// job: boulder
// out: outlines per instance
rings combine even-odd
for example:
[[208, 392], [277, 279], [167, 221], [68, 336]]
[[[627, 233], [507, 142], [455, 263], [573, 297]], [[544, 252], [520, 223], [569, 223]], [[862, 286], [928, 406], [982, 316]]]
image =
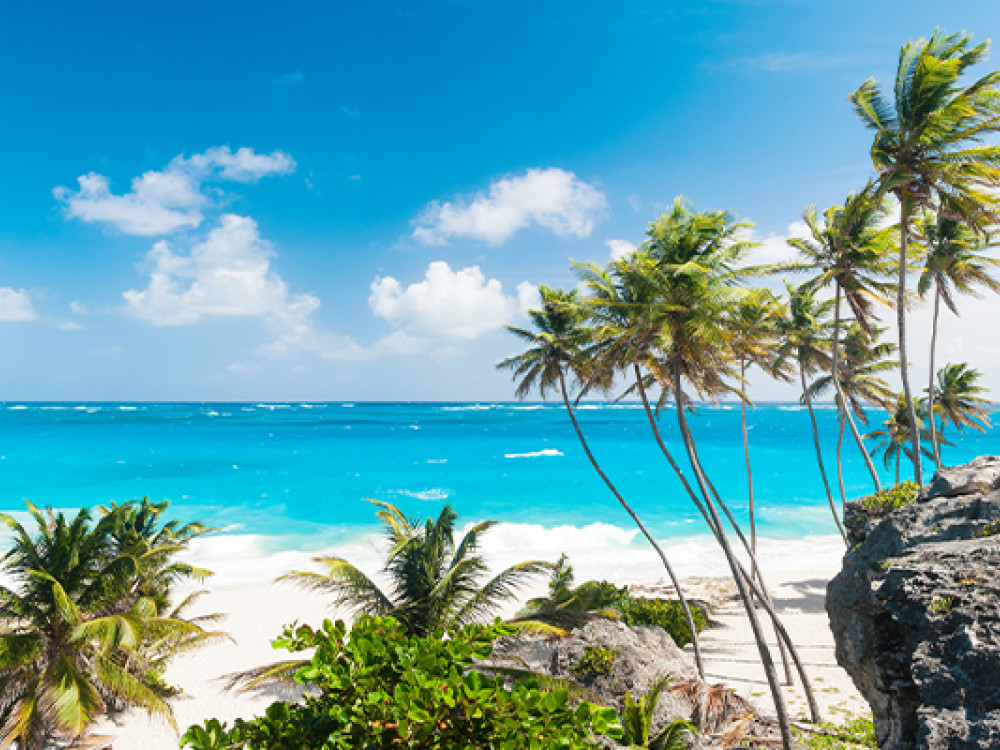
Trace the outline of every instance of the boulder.
[[871, 706], [880, 747], [888, 749], [1000, 748], [1000, 535], [983, 536], [989, 525], [1000, 519], [1000, 457], [984, 457], [965, 465], [939, 471], [914, 502], [882, 518], [870, 518], [859, 500], [851, 502], [845, 516], [852, 547], [845, 556], [842, 571], [829, 583], [826, 604], [836, 644], [836, 657]]

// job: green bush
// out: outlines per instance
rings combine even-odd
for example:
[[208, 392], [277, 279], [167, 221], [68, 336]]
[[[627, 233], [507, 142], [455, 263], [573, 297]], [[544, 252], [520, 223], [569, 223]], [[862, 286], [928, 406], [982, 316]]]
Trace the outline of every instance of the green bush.
[[618, 738], [622, 733], [614, 711], [585, 702], [573, 707], [565, 690], [543, 692], [533, 680], [515, 681], [508, 689], [502, 677], [487, 676], [472, 668], [473, 662], [490, 656], [493, 638], [512, 632], [507, 626], [468, 626], [443, 638], [442, 631], [427, 637], [407, 636], [396, 619], [361, 616], [348, 636], [344, 623], [326, 621], [318, 631], [306, 626], [287, 629], [274, 645], [294, 652], [315, 649], [312, 659], [296, 674], [297, 681], [310, 687], [302, 703], [275, 701], [262, 716], [246, 721], [238, 718], [232, 729], [214, 719], [201, 726], [191, 726], [182, 738], [182, 746], [200, 750], [221, 750], [238, 747], [244, 750], [372, 750], [390, 747], [441, 750], [448, 748], [474, 748], [506, 750], [525, 748], [598, 748], [597, 734]]
[[586, 646], [583, 655], [578, 663], [573, 667], [572, 672], [575, 676], [582, 678], [604, 674], [608, 674], [619, 655], [617, 651], [611, 648], [600, 646]]
[[[681, 648], [692, 640], [684, 610], [679, 601], [660, 599], [634, 598], [629, 597], [621, 601], [618, 605], [626, 625], [633, 626], [657, 626], [666, 630], [677, 644]], [[696, 631], [701, 632], [708, 624], [703, 610], [689, 602], [689, 606]]]
[[842, 726], [829, 723], [820, 724], [816, 732], [806, 732], [799, 729], [793, 728], [798, 740], [799, 745], [806, 750], [843, 750], [847, 748], [870, 748], [875, 750], [879, 747], [871, 718], [859, 717], [846, 721]]
[[1000, 519], [996, 519], [982, 528], [979, 535], [982, 537], [986, 537], [1000, 535]]
[[869, 516], [873, 518], [881, 518], [900, 508], [907, 506], [916, 500], [919, 489], [919, 485], [915, 481], [909, 480], [888, 488], [884, 489], [860, 499], [862, 506]]

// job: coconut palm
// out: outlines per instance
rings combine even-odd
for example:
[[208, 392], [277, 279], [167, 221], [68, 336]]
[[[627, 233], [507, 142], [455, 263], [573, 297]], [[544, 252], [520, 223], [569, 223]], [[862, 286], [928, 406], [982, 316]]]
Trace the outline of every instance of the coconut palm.
[[[887, 411], [887, 418], [883, 423], [883, 428], [865, 434], [865, 439], [874, 439], [878, 441], [873, 448], [873, 452], [882, 453], [885, 467], [890, 469], [890, 464], [894, 464], [895, 483], [899, 484], [901, 456], [905, 455], [909, 460], [914, 461], [912, 449], [913, 442], [910, 435], [909, 409], [904, 396], [899, 394], [893, 407]], [[922, 421], [926, 418], [925, 401], [919, 400], [915, 408], [918, 415], [918, 427], [927, 437], [927, 429]], [[922, 446], [923, 456], [931, 457], [929, 448]]]
[[[539, 289], [543, 309], [528, 312], [536, 330], [531, 331], [511, 326], [506, 327], [530, 347], [525, 351], [498, 364], [498, 368], [513, 370], [515, 380], [520, 379], [515, 392], [519, 398], [524, 398], [537, 387], [543, 398], [557, 383], [568, 415], [583, 449], [595, 471], [629, 515], [658, 555], [675, 587], [691, 632], [696, 664], [700, 675], [704, 675], [699, 642], [691, 613], [678, 579], [663, 549], [597, 462], [576, 419], [566, 385], [565, 370], [570, 368], [583, 383], [604, 387], [611, 375], [606, 367], [595, 370], [593, 348], [587, 352], [588, 345], [593, 343], [593, 334], [582, 325], [586, 315], [576, 291], [566, 292], [541, 285]], [[623, 299], [618, 307], [621, 315], [627, 316], [630, 307]]]
[[71, 520], [50, 510], [46, 516], [29, 503], [28, 510], [37, 528], [34, 536], [15, 518], [0, 514], [13, 535], [13, 545], [1, 561], [11, 587], [0, 587], [0, 620], [6, 625], [0, 635], [0, 748], [16, 742], [20, 750], [40, 750], [53, 739], [79, 737], [99, 714], [114, 706], [137, 706], [173, 722], [171, 711], [163, 698], [171, 692], [161, 681], [157, 671], [162, 665], [148, 649], [157, 639], [186, 640], [205, 632], [194, 622], [158, 613], [154, 597], [134, 594], [137, 580], [142, 579], [145, 561], [118, 547], [114, 532], [129, 506], [121, 506], [94, 522], [85, 508]]
[[[873, 186], [869, 184], [860, 192], [850, 194], [842, 206], [834, 206], [825, 211], [821, 220], [814, 206], [808, 206], [801, 215], [811, 235], [807, 238], [791, 238], [787, 241], [800, 252], [799, 268], [818, 272], [806, 284], [815, 291], [832, 285], [834, 290], [831, 373], [838, 371], [840, 357], [841, 301], [845, 300], [855, 320], [866, 331], [871, 329], [876, 304], [888, 304], [887, 297], [893, 285], [885, 280], [891, 269], [891, 252], [894, 248], [890, 229], [882, 226], [887, 214], [883, 199], [876, 196]], [[847, 407], [838, 378], [833, 378], [833, 384], [839, 419], [847, 422], [877, 490], [881, 488], [878, 473], [866, 449], [851, 412]]]
[[389, 547], [384, 566], [391, 587], [384, 591], [366, 574], [343, 558], [328, 555], [317, 559], [325, 568], [325, 572], [295, 571], [278, 578], [313, 590], [333, 595], [333, 604], [372, 615], [391, 616], [398, 620], [409, 634], [424, 637], [439, 629], [452, 630], [468, 624], [485, 622], [502, 602], [512, 599], [531, 576], [551, 569], [552, 564], [541, 561], [527, 561], [515, 564], [484, 582], [488, 567], [478, 551], [480, 540], [497, 522], [489, 520], [475, 523], [456, 544], [454, 526], [457, 515], [450, 505], [445, 505], [436, 519], [410, 522], [396, 506], [384, 501], [370, 500], [378, 509], [375, 514], [383, 522]]
[[989, 416], [992, 406], [991, 401], [981, 396], [989, 390], [977, 383], [982, 374], [965, 363], [948, 364], [937, 373], [938, 379], [937, 398], [935, 402], [935, 413], [942, 418], [942, 434], [944, 423], [953, 424], [960, 432], [966, 425], [983, 432], [991, 425]]
[[810, 419], [815, 452], [823, 484], [836, 525], [846, 545], [848, 537], [839, 517], [824, 465], [807, 375], [820, 370], [829, 370], [832, 359], [829, 353], [832, 324], [828, 317], [834, 304], [833, 300], [820, 300], [812, 287], [804, 285], [796, 289], [788, 287], [790, 296], [787, 315], [779, 321], [779, 331], [783, 339], [776, 362], [781, 363], [788, 359], [794, 359], [799, 373], [802, 392], [801, 400], [806, 406]]
[[[918, 281], [917, 291], [923, 298], [934, 288], [934, 307], [930, 351], [929, 382], [927, 390], [931, 413], [937, 413], [935, 406], [936, 399], [934, 385], [936, 345], [940, 304], [942, 300], [950, 311], [957, 316], [958, 312], [955, 300], [955, 291], [978, 297], [978, 286], [994, 292], [1000, 292], [1000, 283], [990, 273], [1000, 265], [1000, 260], [986, 256], [980, 252], [988, 245], [988, 240], [962, 223], [942, 214], [927, 217], [918, 225], [928, 250], [924, 267]], [[938, 446], [935, 420], [929, 421], [935, 466], [942, 467]]]
[[[875, 133], [870, 155], [879, 177], [879, 192], [896, 196], [900, 206], [900, 236], [896, 303], [901, 375], [914, 457], [921, 455], [917, 414], [908, 376], [905, 323], [906, 280], [908, 247], [913, 216], [920, 207], [942, 212], [979, 230], [996, 222], [998, 207], [995, 191], [1000, 185], [1000, 146], [981, 143], [982, 138], [1000, 130], [1000, 71], [991, 72], [965, 87], [961, 80], [965, 71], [986, 59], [988, 42], [973, 46], [969, 34], [945, 34], [936, 29], [929, 39], [917, 39], [901, 47], [892, 101], [887, 100], [875, 78], [868, 79], [850, 97], [861, 120]], [[917, 484], [922, 484], [921, 460], [914, 460], [914, 473]]]
[[[879, 339], [886, 329], [881, 327], [872, 327], [868, 332], [856, 322], [851, 321], [845, 328], [841, 349], [842, 355], [838, 366], [840, 391], [854, 417], [867, 427], [868, 419], [864, 404], [874, 404], [884, 408], [896, 399], [896, 395], [880, 375], [898, 368], [898, 362], [894, 359], [895, 345], [890, 342], [883, 342]], [[842, 506], [846, 505], [842, 471], [841, 450], [845, 421], [842, 412], [838, 417], [837, 467]], [[810, 387], [811, 398], [818, 398], [826, 394], [832, 387], [832, 375], [825, 375], [813, 381]]]

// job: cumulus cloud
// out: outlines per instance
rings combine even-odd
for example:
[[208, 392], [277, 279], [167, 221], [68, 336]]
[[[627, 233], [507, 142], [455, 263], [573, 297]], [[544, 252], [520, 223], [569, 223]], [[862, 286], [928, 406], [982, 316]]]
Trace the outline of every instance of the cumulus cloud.
[[619, 260], [623, 258], [636, 250], [636, 246], [624, 239], [608, 239], [605, 243], [609, 250], [610, 260]]
[[38, 316], [33, 307], [29, 292], [24, 289], [16, 290], [10, 287], [0, 287], [0, 321], [7, 322], [24, 322], [37, 320]]
[[788, 238], [795, 238], [803, 239], [811, 236], [807, 226], [802, 220], [795, 220], [789, 224], [784, 233], [772, 232], [762, 238], [750, 237], [760, 245], [751, 251], [748, 262], [749, 264], [758, 265], [784, 263], [793, 262], [797, 257], [798, 251], [788, 244]]
[[260, 237], [256, 222], [249, 218], [226, 213], [207, 235], [185, 252], [164, 239], [155, 243], [139, 268], [149, 274], [149, 283], [144, 290], [128, 290], [123, 295], [128, 313], [157, 326], [193, 324], [210, 317], [241, 317], [262, 319], [275, 339], [260, 350], [269, 355], [285, 355], [306, 351], [330, 359], [358, 358], [360, 348], [350, 340], [318, 330], [310, 318], [320, 305], [318, 298], [309, 293], [293, 293], [286, 282], [272, 269], [271, 262], [275, 255], [270, 243]]
[[202, 189], [206, 182], [226, 181], [246, 183], [274, 174], [289, 174], [297, 165], [289, 155], [279, 150], [269, 154], [258, 154], [253, 149], [241, 148], [234, 152], [227, 146], [215, 147], [190, 157], [176, 156], [163, 170], [146, 172], [132, 180], [130, 191], [120, 195], [113, 193], [108, 177], [92, 172], [78, 178], [78, 189], [74, 191], [65, 187], [56, 187], [52, 193], [63, 205], [67, 218], [77, 218], [85, 222], [110, 224], [125, 234], [151, 236], [167, 234], [180, 229], [198, 227], [211, 200]]
[[588, 237], [594, 227], [607, 214], [607, 201], [604, 194], [591, 185], [578, 179], [574, 173], [557, 168], [538, 169], [530, 169], [523, 175], [494, 180], [486, 191], [470, 197], [459, 197], [450, 202], [431, 202], [416, 220], [412, 236], [423, 244], [444, 244], [451, 238], [474, 238], [495, 245], [506, 241], [519, 229], [535, 225], [561, 236]]
[[403, 287], [395, 277], [376, 277], [371, 286], [369, 304], [374, 314], [385, 319], [398, 328], [412, 329], [440, 338], [469, 341], [501, 327], [529, 307], [537, 305], [537, 289], [526, 281], [518, 286], [514, 295], [505, 294], [500, 281], [486, 278], [477, 265], [453, 271], [445, 261], [436, 261], [429, 264], [423, 280]]

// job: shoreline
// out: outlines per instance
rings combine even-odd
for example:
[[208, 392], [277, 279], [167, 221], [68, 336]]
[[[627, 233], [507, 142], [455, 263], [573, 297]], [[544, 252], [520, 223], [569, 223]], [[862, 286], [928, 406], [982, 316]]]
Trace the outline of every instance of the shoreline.
[[[178, 747], [179, 736], [189, 725], [213, 718], [228, 722], [261, 714], [273, 701], [287, 697], [272, 691], [248, 694], [224, 691], [225, 674], [282, 659], [286, 652], [273, 650], [270, 643], [292, 621], [317, 625], [325, 618], [351, 620], [345, 611], [330, 610], [327, 597], [286, 584], [260, 582], [203, 587], [209, 592], [196, 603], [192, 614], [223, 613], [227, 617], [215, 627], [228, 633], [231, 638], [211, 644], [171, 661], [165, 676], [168, 682], [183, 689], [183, 694], [171, 700], [177, 723], [177, 733], [166, 722], [134, 710], [96, 722], [90, 730], [93, 734], [113, 735], [115, 750], [172, 750]], [[799, 570], [783, 567], [785, 556], [768, 557], [773, 545], [763, 545], [761, 563], [777, 605], [801, 651], [814, 684], [814, 690], [828, 720], [839, 721], [847, 714], [868, 710], [845, 672], [833, 662], [832, 638], [823, 604], [826, 583], [841, 567], [817, 566], [812, 559], [799, 557]], [[685, 594], [713, 601], [712, 621], [715, 625], [702, 633], [701, 640], [709, 682], [725, 684], [751, 700], [765, 713], [772, 709], [754, 643], [750, 637], [742, 606], [730, 597], [731, 579], [714, 576], [685, 576]], [[629, 581], [618, 575], [605, 576], [619, 585], [630, 584], [639, 595], [666, 595], [668, 584], [661, 580]], [[548, 582], [542, 578], [497, 614], [509, 617], [526, 599], [543, 592]], [[785, 693], [793, 716], [804, 715], [804, 707], [798, 687]], [[588, 579], [579, 574], [577, 583]], [[307, 556], [303, 552], [291, 560]]]

